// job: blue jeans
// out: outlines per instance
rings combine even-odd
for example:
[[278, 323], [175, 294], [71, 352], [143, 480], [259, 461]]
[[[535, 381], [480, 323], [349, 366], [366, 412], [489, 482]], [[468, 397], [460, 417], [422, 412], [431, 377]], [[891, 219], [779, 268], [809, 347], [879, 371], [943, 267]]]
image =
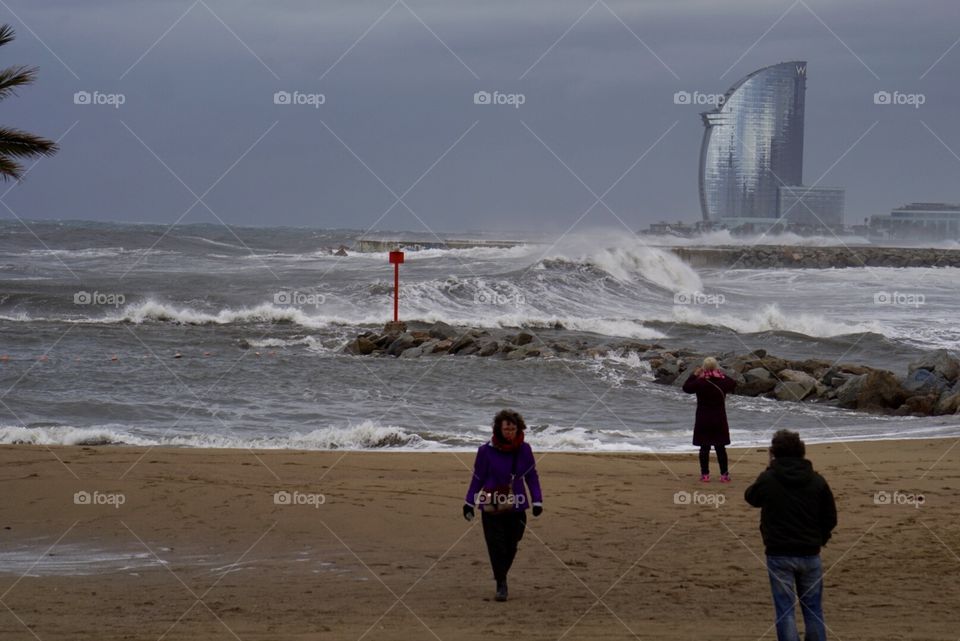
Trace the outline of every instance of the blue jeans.
[[795, 608], [798, 593], [805, 626], [804, 641], [826, 641], [826, 634], [822, 606], [822, 567], [820, 555], [813, 556], [767, 556], [767, 565], [775, 608], [777, 637], [778, 641], [800, 641], [796, 623]]

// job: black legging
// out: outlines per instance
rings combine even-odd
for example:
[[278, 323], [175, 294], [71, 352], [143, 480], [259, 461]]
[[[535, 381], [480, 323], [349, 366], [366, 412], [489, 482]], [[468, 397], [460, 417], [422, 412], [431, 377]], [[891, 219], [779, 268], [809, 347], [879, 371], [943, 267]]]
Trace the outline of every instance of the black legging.
[[[699, 459], [702, 474], [709, 474], [709, 456], [711, 445], [701, 445], [699, 453]], [[728, 458], [724, 445], [715, 445], [720, 471], [722, 475], [728, 473]]]
[[526, 522], [526, 510], [517, 510], [503, 514], [496, 514], [482, 513], [482, 524], [486, 543], [495, 580], [499, 581], [505, 580], [516, 555], [518, 543], [523, 538]]

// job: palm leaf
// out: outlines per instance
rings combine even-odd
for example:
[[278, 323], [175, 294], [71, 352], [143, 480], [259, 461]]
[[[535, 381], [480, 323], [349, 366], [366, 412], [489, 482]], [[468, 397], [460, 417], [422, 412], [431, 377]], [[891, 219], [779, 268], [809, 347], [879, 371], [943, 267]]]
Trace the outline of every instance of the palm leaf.
[[11, 179], [20, 179], [23, 173], [22, 165], [16, 160], [40, 156], [48, 156], [57, 152], [59, 148], [55, 142], [29, 133], [14, 129], [0, 127], [0, 178], [4, 181]]
[[3, 24], [5, 25], [0, 26], [0, 46], [1, 46], [11, 41], [15, 38], [15, 33], [12, 27], [8, 24]]
[[49, 156], [57, 152], [58, 148], [56, 143], [42, 137], [12, 128], [0, 127], [0, 156], [26, 158], [41, 155]]
[[11, 179], [18, 180], [21, 178], [23, 171], [21, 165], [5, 157], [0, 156], [0, 179], [4, 182]]
[[0, 70], [0, 101], [16, 93], [16, 88], [25, 85], [30, 84], [36, 79], [36, 68], [24, 66], [14, 66]]

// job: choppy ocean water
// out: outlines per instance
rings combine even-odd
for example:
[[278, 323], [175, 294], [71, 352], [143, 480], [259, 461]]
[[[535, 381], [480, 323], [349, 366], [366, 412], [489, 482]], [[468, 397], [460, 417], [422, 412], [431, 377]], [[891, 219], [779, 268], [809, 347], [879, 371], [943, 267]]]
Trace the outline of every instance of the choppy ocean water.
[[[383, 253], [332, 255], [329, 250], [354, 243], [360, 231], [194, 225], [175, 227], [78, 222], [3, 223], [0, 227], [0, 391], [0, 442], [166, 444], [200, 447], [459, 449], [475, 447], [485, 436], [494, 411], [509, 405], [525, 414], [533, 444], [542, 449], [669, 451], [688, 450], [695, 404], [678, 389], [654, 384], [648, 367], [629, 351], [591, 360], [576, 357], [514, 362], [470, 356], [402, 360], [342, 355], [338, 350], [361, 330], [379, 328], [392, 314], [392, 269]], [[405, 320], [494, 328], [526, 327], [543, 336], [575, 335], [597, 340], [621, 338], [714, 352], [766, 349], [773, 354], [871, 364], [904, 373], [907, 363], [931, 348], [960, 349], [960, 270], [950, 268], [790, 270], [694, 269], [651, 241], [599, 232], [507, 249], [431, 250], [409, 252], [402, 268], [401, 315]], [[810, 441], [960, 435], [956, 417], [877, 417], [815, 405], [731, 397], [727, 405], [735, 445], [765, 443], [774, 427], [800, 428]]]

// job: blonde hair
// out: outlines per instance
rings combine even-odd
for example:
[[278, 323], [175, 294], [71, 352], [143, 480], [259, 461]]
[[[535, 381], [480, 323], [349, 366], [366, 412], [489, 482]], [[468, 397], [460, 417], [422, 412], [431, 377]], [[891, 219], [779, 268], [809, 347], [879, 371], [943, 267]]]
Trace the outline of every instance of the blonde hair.
[[717, 370], [719, 366], [716, 358], [712, 357], [706, 357], [703, 362], [703, 368], [708, 371]]

